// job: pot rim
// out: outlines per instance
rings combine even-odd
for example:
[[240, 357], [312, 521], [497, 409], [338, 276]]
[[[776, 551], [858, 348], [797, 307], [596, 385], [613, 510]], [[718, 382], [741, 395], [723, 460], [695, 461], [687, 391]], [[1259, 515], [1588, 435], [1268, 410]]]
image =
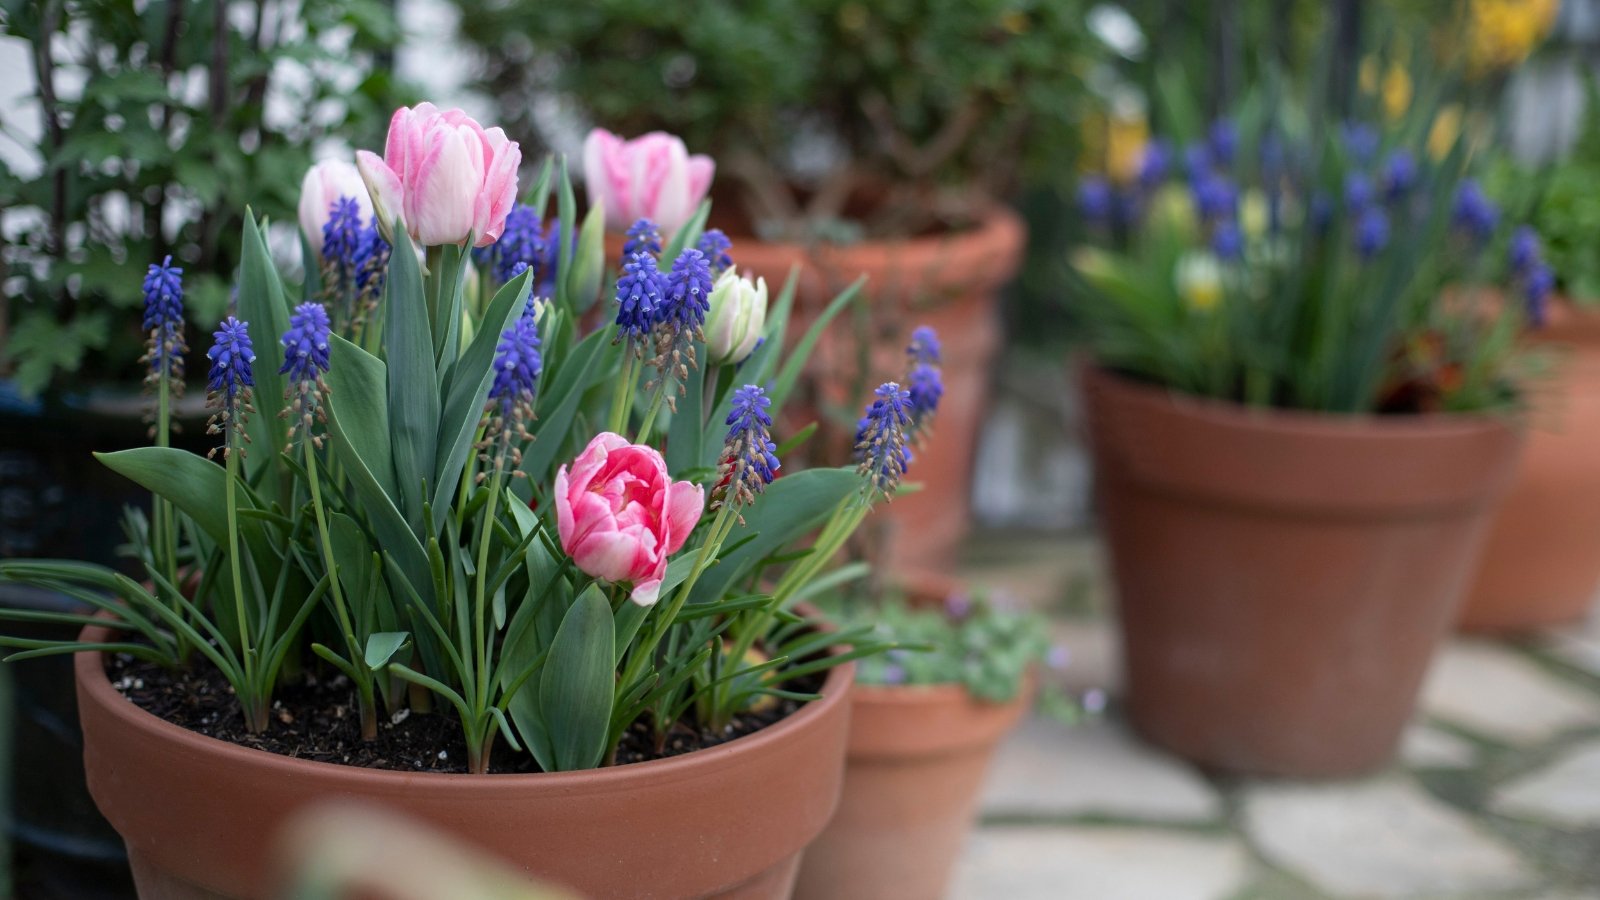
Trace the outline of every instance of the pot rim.
[[[420, 778], [436, 786], [450, 785], [471, 789], [499, 788], [527, 790], [537, 788], [555, 793], [595, 788], [597, 780], [609, 789], [625, 789], [639, 783], [682, 776], [701, 768], [718, 765], [720, 758], [732, 753], [755, 754], [801, 729], [835, 705], [846, 701], [855, 678], [853, 661], [829, 669], [817, 698], [778, 722], [732, 740], [676, 756], [637, 763], [566, 772], [480, 774], [378, 769], [297, 758], [240, 745], [195, 732], [154, 715], [122, 695], [113, 687], [105, 671], [103, 650], [75, 652], [73, 662], [75, 678], [85, 694], [124, 726], [243, 766], [260, 766], [281, 771], [286, 776], [339, 772], [341, 778], [378, 788], [404, 790]], [[101, 641], [111, 636], [114, 629], [99, 624], [85, 626], [80, 635], [80, 641]]]
[[1239, 430], [1288, 433], [1314, 440], [1331, 436], [1375, 440], [1404, 440], [1419, 436], [1440, 437], [1479, 435], [1508, 429], [1520, 432], [1525, 426], [1522, 415], [1514, 413], [1447, 413], [1441, 412], [1393, 414], [1324, 412], [1280, 407], [1251, 407], [1239, 402], [1195, 394], [1162, 385], [1144, 382], [1106, 366], [1089, 356], [1078, 365], [1082, 377], [1099, 382], [1102, 390], [1164, 404], [1174, 414], [1193, 419], [1204, 419]]
[[904, 250], [925, 248], [926, 252], [938, 252], [954, 241], [981, 240], [999, 231], [1022, 226], [1022, 217], [1005, 202], [993, 201], [985, 206], [976, 217], [971, 227], [915, 236], [894, 236], [864, 239], [847, 243], [843, 243], [822, 239], [769, 241], [752, 234], [729, 235], [737, 242], [742, 240], [745, 245], [760, 245], [767, 248], [799, 251], [803, 252], [823, 248], [832, 253], [847, 253], [866, 248], [890, 246]]

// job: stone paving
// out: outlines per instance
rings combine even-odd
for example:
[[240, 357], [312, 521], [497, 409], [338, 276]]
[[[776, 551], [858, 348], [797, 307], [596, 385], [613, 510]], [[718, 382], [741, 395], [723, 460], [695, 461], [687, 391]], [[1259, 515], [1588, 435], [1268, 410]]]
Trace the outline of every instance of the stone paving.
[[1320, 898], [1426, 898], [1430, 900], [1600, 900], [1600, 620], [1513, 641], [1455, 638], [1437, 658], [1397, 758], [1387, 769], [1362, 779], [1328, 782], [1212, 778], [1130, 734], [1118, 711], [1119, 663], [1114, 629], [1103, 611], [1107, 589], [1100, 547], [1088, 537], [991, 534], [977, 539], [964, 572], [975, 586], [1051, 614], [1056, 639], [1071, 653], [1064, 679], [1072, 691], [1102, 690], [1109, 699], [1105, 711], [1073, 726], [1035, 717], [1016, 732], [996, 756], [982, 802], [982, 823], [969, 840], [951, 889], [954, 900], [1316, 900]]

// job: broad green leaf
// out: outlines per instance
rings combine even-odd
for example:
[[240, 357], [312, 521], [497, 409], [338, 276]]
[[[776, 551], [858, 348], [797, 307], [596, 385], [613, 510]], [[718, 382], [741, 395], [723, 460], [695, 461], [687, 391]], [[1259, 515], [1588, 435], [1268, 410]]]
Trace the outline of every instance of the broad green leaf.
[[[703, 422], [706, 375], [706, 348], [702, 341], [693, 344], [700, 366], [691, 368], [684, 386], [684, 393], [676, 398], [676, 410], [671, 416], [667, 432], [667, 440], [664, 457], [670, 472], [677, 474], [703, 465], [702, 457], [704, 450], [703, 438], [708, 425]], [[672, 389], [670, 382], [667, 389]]]
[[395, 655], [408, 643], [409, 632], [378, 632], [368, 638], [365, 646], [364, 659], [367, 668], [375, 670], [387, 665]]
[[753, 539], [722, 555], [717, 564], [702, 574], [691, 595], [690, 601], [696, 603], [713, 602], [722, 597], [736, 580], [746, 574], [755, 563], [817, 528], [844, 499], [862, 488], [860, 476], [851, 468], [823, 468], [803, 471], [775, 480], [749, 508], [742, 510], [746, 524], [732, 530], [729, 543], [754, 535]]
[[432, 506], [435, 521], [430, 525], [435, 532], [442, 526], [443, 517], [449, 513], [451, 499], [457, 488], [472, 449], [472, 439], [477, 429], [494, 375], [494, 355], [502, 332], [522, 314], [531, 287], [529, 274], [525, 272], [504, 285], [493, 299], [471, 344], [454, 366], [449, 376], [437, 447]]
[[594, 768], [601, 763], [606, 749], [615, 681], [614, 628], [610, 606], [601, 590], [592, 583], [571, 606], [559, 629], [540, 678], [539, 699], [546, 726], [555, 770], [564, 771]]
[[247, 323], [256, 357], [254, 365], [254, 404], [258, 412], [249, 419], [247, 430], [254, 448], [244, 459], [246, 478], [255, 484], [259, 472], [271, 481], [260, 485], [262, 493], [289, 506], [288, 485], [278, 483], [283, 469], [270, 463], [284, 448], [287, 441], [287, 422], [279, 415], [284, 406], [284, 377], [279, 374], [283, 361], [281, 337], [289, 328], [289, 306], [283, 285], [253, 214], [247, 210], [244, 224], [238, 298], [238, 317]]
[[[188, 516], [218, 544], [226, 544], [228, 537], [225, 498], [227, 472], [224, 467], [202, 457], [177, 448], [144, 447], [93, 455], [105, 466], [170, 501]], [[245, 500], [245, 491], [239, 490], [238, 495]]]
[[394, 478], [394, 468], [389, 437], [389, 421], [386, 391], [386, 368], [384, 362], [336, 334], [330, 338], [330, 367], [325, 377], [329, 387], [328, 409], [335, 439], [348, 445], [362, 461], [374, 480], [397, 506], [399, 493]]
[[[384, 336], [389, 422], [399, 509], [419, 542], [429, 536], [422, 508], [430, 499], [423, 486], [433, 478], [440, 417], [440, 403], [432, 333], [422, 277], [415, 255], [403, 239], [391, 255], [386, 287]], [[404, 231], [396, 228], [397, 237]]]

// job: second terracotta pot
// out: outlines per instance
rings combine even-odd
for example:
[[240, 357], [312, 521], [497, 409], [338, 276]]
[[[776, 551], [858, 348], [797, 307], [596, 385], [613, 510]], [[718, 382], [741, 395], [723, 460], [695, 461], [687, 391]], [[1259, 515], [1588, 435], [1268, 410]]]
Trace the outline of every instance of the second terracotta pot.
[[795, 266], [799, 272], [792, 336], [801, 335], [827, 303], [859, 277], [866, 274], [865, 301], [833, 321], [805, 368], [815, 416], [825, 428], [813, 445], [829, 458], [817, 461], [840, 465], [848, 460], [854, 435], [854, 417], [877, 383], [905, 380], [905, 349], [913, 329], [924, 324], [937, 330], [943, 345], [944, 393], [931, 441], [918, 450], [909, 479], [924, 487], [876, 509], [864, 529], [876, 561], [893, 571], [952, 570], [969, 526], [972, 464], [1001, 334], [997, 310], [999, 290], [1016, 274], [1025, 240], [1024, 224], [1014, 211], [997, 207], [972, 230], [893, 241], [869, 241], [851, 245], [772, 243], [735, 236], [732, 254], [737, 266], [765, 277], [774, 296]]
[[1453, 624], [1494, 506], [1513, 475], [1522, 440], [1518, 429], [1492, 417], [1350, 417], [1262, 410], [1180, 396], [1093, 369], [1084, 373], [1099, 495], [1119, 598], [1130, 720], [1145, 737], [1211, 769], [1263, 775], [1340, 776], [1383, 765], [1395, 750], [1435, 647]]
[[[589, 771], [540, 774], [465, 775], [376, 770], [285, 757], [205, 737], [156, 717], [125, 699], [107, 679], [101, 653], [78, 653], [75, 666], [89, 788], [101, 811], [125, 839], [141, 900], [253, 900], [270, 896], [269, 854], [279, 830], [296, 812], [341, 798], [425, 822], [542, 880], [569, 887], [588, 898], [724, 898], [728, 900], [782, 900], [790, 895], [804, 846], [823, 828], [834, 810], [842, 775], [853, 665], [831, 669], [821, 689], [822, 696], [774, 725], [725, 744], [666, 759]], [[90, 626], [83, 640], [98, 641], [110, 636], [103, 627]]]
[[1536, 343], [1559, 352], [1558, 368], [1534, 395], [1535, 416], [1525, 453], [1512, 486], [1496, 516], [1460, 620], [1463, 628], [1482, 631], [1522, 631], [1581, 619], [1592, 607], [1600, 579], [1600, 314], [1561, 303], [1552, 305], [1549, 325], [1535, 334]]
[[937, 900], [942, 896], [973, 819], [984, 776], [998, 743], [1013, 729], [1027, 708], [1027, 689], [1010, 702], [997, 704], [976, 700], [959, 684], [915, 686], [858, 685], [853, 692], [848, 760], [839, 809], [830, 824], [805, 853], [795, 897], [801, 900]]

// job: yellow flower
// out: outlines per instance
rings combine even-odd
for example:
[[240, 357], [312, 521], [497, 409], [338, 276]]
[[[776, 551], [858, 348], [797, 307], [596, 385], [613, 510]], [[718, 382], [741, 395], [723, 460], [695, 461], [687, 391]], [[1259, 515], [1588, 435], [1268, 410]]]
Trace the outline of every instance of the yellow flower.
[[1133, 111], [1122, 110], [1114, 111], [1108, 126], [1106, 146], [1106, 171], [1110, 178], [1118, 184], [1129, 184], [1137, 178], [1149, 138], [1149, 126], [1141, 108]]
[[1384, 78], [1382, 94], [1383, 107], [1388, 118], [1392, 121], [1399, 120], [1409, 108], [1413, 94], [1413, 85], [1408, 70], [1396, 62], [1390, 66]]
[[1177, 291], [1189, 308], [1199, 312], [1210, 312], [1220, 303], [1223, 291], [1221, 265], [1212, 252], [1196, 250], [1184, 254], [1177, 262], [1174, 275]]
[[1451, 152], [1462, 131], [1463, 109], [1459, 104], [1448, 104], [1438, 110], [1430, 129], [1427, 141], [1427, 150], [1433, 160], [1441, 161]]
[[1479, 72], [1510, 68], [1524, 60], [1551, 29], [1559, 9], [1559, 0], [1470, 0], [1468, 7], [1467, 57], [1471, 68]]

